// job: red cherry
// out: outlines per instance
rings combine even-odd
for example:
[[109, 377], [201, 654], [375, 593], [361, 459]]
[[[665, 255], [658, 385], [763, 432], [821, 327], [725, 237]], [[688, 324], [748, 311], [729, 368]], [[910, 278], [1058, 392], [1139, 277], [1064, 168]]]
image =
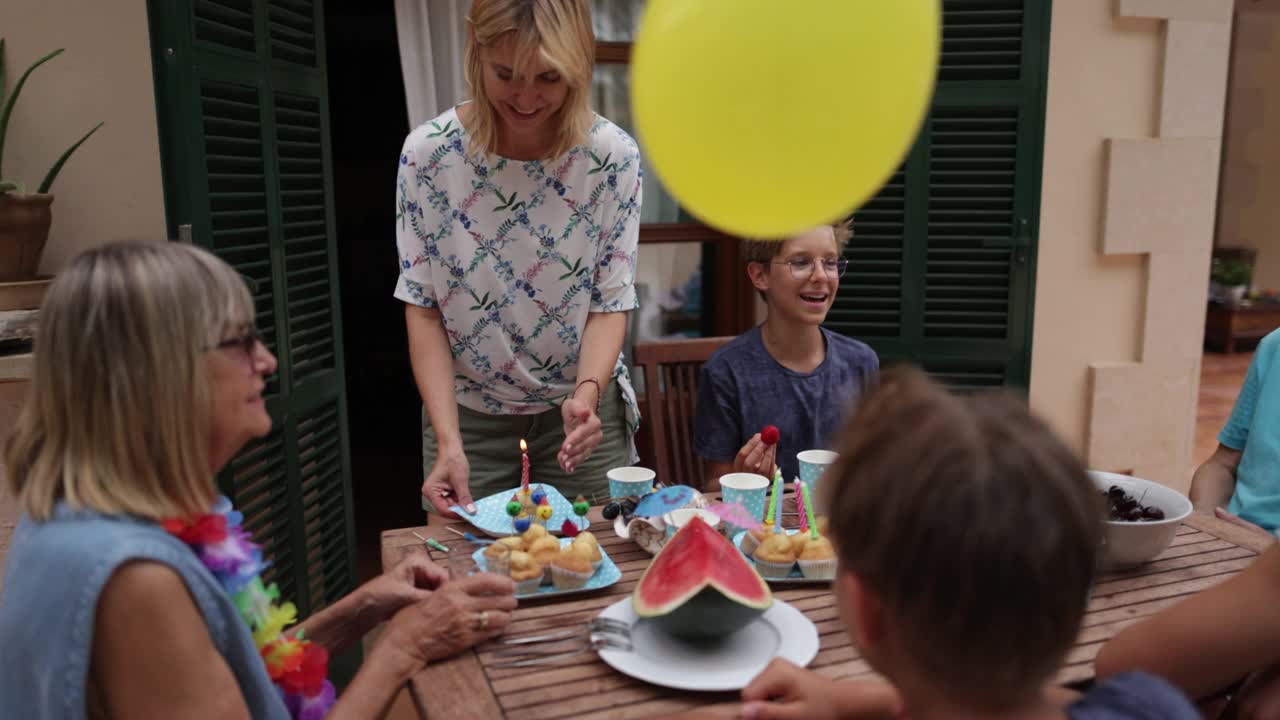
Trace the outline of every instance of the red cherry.
[[778, 428], [773, 425], [768, 425], [760, 433], [762, 442], [767, 446], [773, 446], [778, 443], [780, 436]]

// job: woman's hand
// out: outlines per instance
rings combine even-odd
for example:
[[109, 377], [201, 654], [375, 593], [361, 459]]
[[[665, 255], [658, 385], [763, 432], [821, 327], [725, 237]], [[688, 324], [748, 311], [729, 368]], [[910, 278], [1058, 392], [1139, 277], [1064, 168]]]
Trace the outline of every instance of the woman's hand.
[[431, 470], [424, 481], [421, 492], [441, 516], [457, 520], [459, 516], [448, 509], [453, 505], [460, 505], [466, 512], [474, 514], [476, 509], [469, 490], [469, 462], [461, 449], [450, 451], [441, 449]]
[[488, 573], [483, 573], [451, 581], [425, 599], [405, 607], [394, 615], [375, 652], [389, 652], [404, 658], [413, 668], [419, 668], [432, 661], [448, 657], [500, 634], [510, 622], [512, 612], [517, 606], [514, 583], [510, 578]]
[[762, 441], [760, 433], [755, 433], [739, 451], [733, 461], [732, 472], [742, 472], [758, 474], [770, 479], [774, 473], [776, 454], [776, 445], [767, 445]]
[[1218, 506], [1213, 512], [1216, 518], [1251, 531], [1274, 537], [1274, 535], [1263, 528], [1232, 513], [1226, 509]]
[[575, 396], [565, 401], [561, 408], [566, 438], [558, 455], [559, 463], [566, 473], [572, 473], [577, 466], [590, 457], [591, 453], [603, 440], [602, 424], [592, 405]]
[[448, 571], [436, 564], [423, 553], [414, 552], [405, 557], [388, 571], [365, 583], [363, 589], [370, 601], [378, 622], [385, 621], [403, 608], [413, 603], [424, 601], [449, 580]]

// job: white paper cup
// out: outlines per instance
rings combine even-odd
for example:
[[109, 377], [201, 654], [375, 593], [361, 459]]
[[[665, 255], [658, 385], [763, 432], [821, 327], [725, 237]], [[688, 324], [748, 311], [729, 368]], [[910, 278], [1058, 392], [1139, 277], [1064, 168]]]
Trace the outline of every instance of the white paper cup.
[[710, 510], [694, 508], [680, 508], [664, 515], [663, 519], [666, 526], [665, 534], [667, 538], [674, 536], [674, 534], [694, 517], [699, 517], [714, 529], [718, 527], [721, 518]]
[[625, 466], [609, 470], [606, 474], [608, 479], [611, 499], [633, 496], [641, 497], [652, 492], [656, 474], [655, 470], [636, 466]]

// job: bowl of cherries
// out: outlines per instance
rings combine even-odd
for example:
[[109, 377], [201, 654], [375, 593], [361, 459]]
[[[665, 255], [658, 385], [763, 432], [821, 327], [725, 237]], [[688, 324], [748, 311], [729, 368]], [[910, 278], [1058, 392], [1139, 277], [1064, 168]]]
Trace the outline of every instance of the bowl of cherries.
[[1106, 566], [1114, 568], [1132, 567], [1150, 561], [1169, 547], [1181, 523], [1193, 510], [1192, 504], [1186, 496], [1161, 484], [1126, 475], [1091, 471], [1090, 476], [1101, 495], [1107, 512], [1103, 552], [1103, 561]]

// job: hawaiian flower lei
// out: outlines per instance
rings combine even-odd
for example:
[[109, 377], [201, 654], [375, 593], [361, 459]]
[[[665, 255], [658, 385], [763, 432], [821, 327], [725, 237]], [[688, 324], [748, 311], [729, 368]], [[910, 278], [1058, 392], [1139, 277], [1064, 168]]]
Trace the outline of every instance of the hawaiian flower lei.
[[248, 532], [241, 526], [243, 514], [234, 510], [228, 498], [220, 496], [211, 513], [185, 519], [168, 519], [161, 521], [162, 528], [186, 543], [219, 581], [235, 603], [242, 618], [248, 625], [271, 678], [294, 720], [321, 720], [335, 702], [335, 689], [327, 678], [328, 653], [323, 647], [303, 639], [301, 631], [290, 638], [282, 630], [297, 621], [297, 609], [291, 601], [277, 605], [279, 591], [275, 582], [266, 587], [259, 576], [270, 564], [262, 559], [260, 546], [251, 542]]

